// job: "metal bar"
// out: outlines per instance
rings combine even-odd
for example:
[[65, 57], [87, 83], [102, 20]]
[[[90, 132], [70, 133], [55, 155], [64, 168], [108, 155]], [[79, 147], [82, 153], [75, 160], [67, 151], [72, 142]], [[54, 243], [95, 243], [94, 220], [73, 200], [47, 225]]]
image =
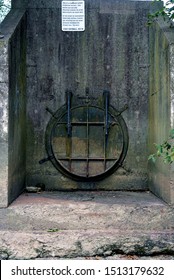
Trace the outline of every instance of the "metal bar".
[[[85, 125], [89, 124], [87, 125], [101, 126], [105, 125], [105, 122], [87, 122], [89, 123], [85, 122], [71, 122], [71, 126], [80, 125]], [[61, 124], [63, 125], [64, 123], [66, 126], [67, 122], [57, 122], [58, 125]], [[118, 123], [117, 122], [114, 122], [110, 123], [110, 125], [118, 125]]]
[[42, 164], [48, 161], [49, 161], [54, 158], [53, 154], [52, 156], [50, 156], [39, 161], [39, 164]]
[[108, 115], [109, 111], [109, 98], [110, 92], [106, 90], [103, 92], [104, 99], [105, 113], [105, 133], [108, 137], [109, 131], [109, 119]]
[[71, 162], [72, 146], [72, 141], [71, 137], [72, 133], [71, 118], [71, 104], [72, 92], [68, 90], [66, 92], [67, 109], [67, 135], [68, 137], [66, 143], [66, 152], [67, 156], [69, 159], [69, 170], [71, 173]]
[[109, 110], [109, 98], [110, 92], [106, 90], [104, 90], [103, 93], [104, 100], [105, 116], [105, 123], [104, 127], [105, 131], [104, 142], [104, 173], [106, 170], [106, 159], [107, 153], [106, 148], [107, 150], [107, 145], [109, 130], [109, 116], [108, 118]]
[[66, 92], [67, 106], [67, 131], [68, 137], [71, 137], [71, 102], [72, 92], [67, 90]]
[[[106, 136], [104, 132], [103, 134], [104, 148], [103, 146], [104, 150], [103, 152], [104, 154], [104, 159], [103, 157], [104, 165], [104, 173], [106, 170]], [[104, 130], [105, 128], [105, 122], [106, 124], [105, 117], [106, 117], [104, 114]]]
[[46, 108], [47, 113], [48, 111], [56, 120], [55, 114], [52, 110], [47, 107]]
[[75, 158], [69, 157], [62, 157], [60, 158], [57, 159], [61, 161], [62, 160], [66, 160], [64, 161], [69, 160], [73, 161], [74, 159], [74, 161], [79, 160], [84, 161], [88, 160], [89, 161], [104, 161], [105, 159], [109, 161], [114, 161], [119, 159], [117, 158], [104, 158], [106, 157], [98, 158], [87, 158], [89, 157], [83, 158], [85, 157], [81, 158], [79, 157], [77, 158], [73, 157]]
[[116, 115], [118, 116], [122, 114], [122, 113], [128, 109], [128, 105], [127, 104], [118, 112], [120, 113]]
[[[87, 102], [87, 166], [86, 177], [89, 177], [89, 106]], [[86, 90], [86, 94], [88, 97], [88, 93]]]

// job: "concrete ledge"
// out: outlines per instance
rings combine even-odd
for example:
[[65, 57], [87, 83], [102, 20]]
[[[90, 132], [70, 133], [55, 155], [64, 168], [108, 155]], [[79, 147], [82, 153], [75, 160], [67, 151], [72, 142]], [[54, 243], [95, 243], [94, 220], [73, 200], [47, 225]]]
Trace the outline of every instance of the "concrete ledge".
[[24, 9], [12, 9], [1, 24], [1, 31], [4, 36], [4, 38], [2, 39], [0, 39], [0, 42], [9, 40], [14, 33], [23, 16], [25, 15], [26, 10]]
[[70, 231], [62, 231], [59, 233], [45, 233], [35, 232], [34, 234], [30, 233], [17, 232], [11, 231], [0, 233], [1, 240], [4, 242], [0, 244], [0, 253], [6, 254], [6, 259], [26, 259], [49, 258], [70, 258], [96, 256], [106, 256], [116, 254], [133, 254], [141, 256], [145, 255], [148, 256], [158, 254], [163, 254], [174, 255], [174, 231], [168, 232], [143, 232], [136, 232], [113, 230], [87, 230], [75, 231], [68, 230]]
[[[25, 7], [30, 8], [55, 8], [60, 7], [61, 3], [61, 0], [36, 0], [38, 1], [30, 0], [31, 1], [25, 0], [22, 1], [18, 0], [12, 0], [12, 7], [15, 8], [21, 8]], [[134, 7], [138, 5], [143, 8], [145, 7], [149, 7], [150, 2], [154, 2], [151, 0], [145, 0], [147, 1], [139, 0], [110, 0], [109, 3], [110, 1], [109, 5], [115, 6], [117, 3], [119, 6], [121, 1], [123, 5], [129, 5], [130, 7]], [[108, 1], [99, 0], [95, 0], [95, 6], [99, 6], [99, 5], [107, 7]], [[94, 2], [93, 0], [85, 0], [86, 4], [90, 4], [93, 2]], [[156, 5], [152, 4], [154, 5], [152, 6], [158, 6]], [[74, 0], [76, 1], [78, 0]]]
[[6, 256], [7, 259], [26, 259], [49, 258], [70, 258], [103, 256], [111, 256], [117, 254], [128, 254], [142, 256], [150, 256], [160, 254], [174, 255], [174, 209], [170, 207], [148, 192], [113, 192], [100, 191], [96, 192], [45, 192], [38, 194], [23, 194], [6, 209], [0, 209], [0, 257]]

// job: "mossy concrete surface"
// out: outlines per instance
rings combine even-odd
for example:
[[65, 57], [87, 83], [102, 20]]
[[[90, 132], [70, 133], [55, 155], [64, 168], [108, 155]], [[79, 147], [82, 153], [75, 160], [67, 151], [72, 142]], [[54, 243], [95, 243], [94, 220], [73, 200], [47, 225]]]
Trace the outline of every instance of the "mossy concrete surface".
[[[164, 21], [163, 19], [159, 19], [150, 29], [150, 35], [149, 39], [150, 45], [150, 75], [149, 82], [150, 80], [149, 101], [149, 154], [155, 153], [155, 147], [154, 143], [161, 144], [169, 138], [170, 130], [174, 128], [174, 32], [173, 28], [169, 27], [169, 23]], [[159, 158], [155, 163], [149, 160], [149, 186], [151, 191], [169, 203], [174, 204], [174, 164], [164, 164], [163, 159]], [[174, 139], [170, 144], [174, 145]]]
[[152, 194], [148, 192], [112, 192], [101, 191], [83, 192], [78, 191], [76, 192], [45, 192], [33, 194], [24, 193], [6, 209], [0, 209], [0, 258], [13, 259], [61, 258], [110, 257], [118, 254], [125, 255], [149, 256], [153, 257], [161, 254], [169, 256], [174, 256], [174, 209], [167, 205]]

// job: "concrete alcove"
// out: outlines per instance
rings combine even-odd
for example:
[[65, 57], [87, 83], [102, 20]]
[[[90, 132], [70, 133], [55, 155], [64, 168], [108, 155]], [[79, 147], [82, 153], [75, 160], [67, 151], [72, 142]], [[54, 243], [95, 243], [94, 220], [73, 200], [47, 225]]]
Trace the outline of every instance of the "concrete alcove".
[[[0, 68], [1, 72], [0, 77], [0, 139], [1, 147], [0, 178], [1, 182], [0, 205], [4, 208], [21, 193], [26, 185], [45, 184], [47, 190], [124, 190], [139, 191], [150, 190], [169, 203], [174, 204], [174, 173], [173, 166], [166, 166], [161, 163], [148, 165], [147, 158], [152, 151], [154, 142], [158, 143], [166, 139], [173, 124], [173, 55], [174, 31], [162, 22], [158, 22], [153, 27], [147, 28], [147, 16], [150, 10], [158, 7], [147, 1], [85, 0], [85, 30], [81, 32], [62, 31], [61, 22], [61, 0], [39, 1], [26, 1], [12, 0], [12, 10], [2, 24], [1, 30], [5, 36], [0, 41]], [[39, 161], [48, 156], [45, 147], [45, 135], [51, 116], [47, 108], [54, 113], [66, 103], [66, 89], [72, 90], [74, 104], [79, 97], [86, 98], [86, 88], [88, 88], [90, 97], [96, 99], [97, 106], [101, 106], [101, 97], [104, 90], [110, 90], [110, 102], [116, 110], [121, 111], [126, 104], [129, 108], [121, 114], [128, 128], [129, 140], [128, 152], [122, 166], [106, 178], [99, 181], [93, 181], [85, 182], [73, 180], [63, 175], [48, 161], [41, 165]]]

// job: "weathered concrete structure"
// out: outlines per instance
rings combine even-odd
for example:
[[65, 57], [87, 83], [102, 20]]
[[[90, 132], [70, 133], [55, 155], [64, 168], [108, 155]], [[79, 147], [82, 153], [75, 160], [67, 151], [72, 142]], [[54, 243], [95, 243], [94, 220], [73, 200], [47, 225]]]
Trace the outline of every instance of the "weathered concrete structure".
[[[174, 128], [174, 33], [173, 28], [169, 28], [167, 23], [160, 19], [157, 24], [150, 28], [150, 35], [149, 39], [150, 45], [150, 74], [149, 78], [150, 82], [149, 99], [149, 150], [151, 154], [154, 152], [154, 147], [153, 143], [161, 144], [168, 139], [170, 130]], [[152, 191], [169, 203], [174, 204], [174, 164], [165, 164], [161, 161], [157, 160], [156, 164], [149, 162], [149, 186]], [[171, 141], [173, 146], [174, 141]]]
[[[27, 19], [28, 32], [27, 37], [28, 42], [27, 55], [27, 164], [27, 184], [32, 185], [42, 180], [49, 189], [129, 189], [133, 190], [140, 189], [147, 189], [147, 161], [148, 151], [147, 147], [148, 113], [148, 77], [149, 73], [148, 56], [148, 30], [146, 23], [149, 6], [149, 2], [134, 2], [128, 3], [117, 1], [86, 1], [86, 28], [84, 32], [61, 32], [61, 11], [60, 7], [61, 1], [44, 1], [32, 4], [30, 0]], [[100, 97], [104, 89], [109, 89], [111, 93], [110, 101], [119, 111], [126, 103], [129, 109], [123, 114], [128, 127], [130, 143], [127, 157], [122, 170], [99, 182], [79, 183], [64, 177], [48, 162], [41, 166], [37, 162], [46, 156], [44, 145], [44, 136], [47, 124], [50, 118], [50, 114], [45, 109], [47, 105], [54, 112], [65, 103], [65, 92], [67, 87], [76, 95], [84, 96], [86, 86], [94, 97]], [[129, 5], [129, 9], [124, 5]]]
[[39, 194], [23, 194], [11, 204], [8, 208], [0, 209], [0, 259], [53, 259], [94, 258], [98, 259], [102, 258], [119, 259], [118, 253], [122, 259], [126, 258], [133, 259], [145, 258], [154, 259], [174, 259], [174, 212], [172, 208], [149, 192], [91, 191], [63, 192], [59, 191], [57, 192], [43, 192]]
[[[24, 1], [13, 0], [11, 12], [2, 24], [3, 37], [0, 41], [0, 184], [0, 259], [21, 259], [98, 258], [118, 258], [118, 254], [126, 258], [125, 254], [136, 255], [130, 258], [139, 258], [148, 256], [162, 259], [161, 254], [166, 254], [165, 258], [174, 259], [174, 175], [173, 166], [165, 165], [158, 161], [154, 164], [147, 162], [148, 155], [153, 152], [153, 142], [161, 143], [167, 138], [174, 121], [173, 78], [173, 51], [174, 37], [173, 30], [162, 22], [157, 22], [153, 27], [147, 28], [147, 15], [153, 6], [150, 1], [85, 0], [85, 32], [66, 32], [61, 30], [61, 0]], [[120, 138], [120, 121], [123, 126], [123, 119], [112, 117], [115, 111], [105, 105], [109, 112], [103, 109], [103, 89], [110, 91], [110, 102], [119, 112], [127, 103], [128, 109], [122, 113], [128, 129], [129, 139], [129, 149], [122, 166], [107, 177], [99, 181], [89, 180], [76, 181], [58, 171], [50, 160], [41, 165], [38, 161], [47, 157], [46, 148], [56, 148], [55, 157], [63, 154], [65, 165], [66, 161], [64, 150], [77, 158], [69, 161], [70, 169], [89, 173], [103, 168], [103, 162], [99, 159], [104, 155], [104, 166], [117, 159], [111, 154], [117, 154], [126, 137]], [[66, 111], [66, 106], [61, 107], [66, 101], [65, 92], [67, 88], [73, 92], [72, 106], [83, 99], [81, 112], [70, 107], [70, 115]], [[26, 185], [34, 185], [44, 183], [47, 191], [35, 194], [21, 194]], [[111, 121], [107, 129], [107, 116]], [[91, 107], [89, 100], [98, 107]], [[16, 199], [9, 207], [4, 208]], [[118, 133], [117, 141], [113, 142]], [[74, 193], [69, 190], [79, 190]], [[118, 129], [112, 130], [115, 125]], [[128, 136], [124, 131], [123, 136]], [[161, 199], [152, 194], [157, 194]]]
[[[150, 180], [148, 184], [148, 166], [147, 159], [154, 142], [159, 142], [167, 137], [172, 123], [173, 115], [172, 111], [173, 63], [173, 50], [174, 36], [169, 27], [165, 27], [158, 23], [150, 33], [146, 23], [148, 13], [152, 8], [151, 1], [122, 1], [86, 0], [86, 27], [84, 32], [62, 32], [61, 27], [61, 1], [56, 0], [44, 1], [25, 1], [13, 0], [12, 9], [10, 13], [2, 24], [2, 31], [5, 36], [0, 42], [1, 51], [0, 100], [0, 113], [2, 117], [0, 123], [1, 159], [0, 181], [1, 179], [0, 206], [6, 206], [20, 194], [26, 185], [45, 184], [47, 190], [95, 190], [99, 189], [110, 190], [150, 190], [169, 203], [174, 203], [174, 188], [172, 167], [165, 166], [160, 163], [149, 167]], [[75, 97], [85, 97], [85, 90], [87, 86], [92, 97], [99, 98], [104, 89], [109, 89], [111, 93], [110, 101], [118, 111], [127, 104], [128, 108], [123, 114], [129, 132], [129, 146], [128, 153], [122, 167], [104, 180], [96, 182], [77, 182], [62, 175], [49, 161], [40, 166], [39, 161], [47, 156], [45, 149], [45, 132], [51, 116], [45, 107], [49, 107], [54, 112], [66, 102], [65, 92], [67, 88], [71, 90]], [[159, 94], [152, 94], [159, 90]]]
[[1, 146], [0, 153], [0, 179], [1, 185], [0, 206], [6, 206], [21, 193], [24, 188], [26, 172], [25, 167], [26, 157], [25, 159], [26, 149], [26, 82], [26, 19], [24, 11], [16, 10], [10, 14], [10, 25], [8, 21], [4, 22], [5, 35], [5, 39], [0, 41], [1, 52], [0, 53], [0, 113], [1, 117], [0, 122], [0, 142]]

